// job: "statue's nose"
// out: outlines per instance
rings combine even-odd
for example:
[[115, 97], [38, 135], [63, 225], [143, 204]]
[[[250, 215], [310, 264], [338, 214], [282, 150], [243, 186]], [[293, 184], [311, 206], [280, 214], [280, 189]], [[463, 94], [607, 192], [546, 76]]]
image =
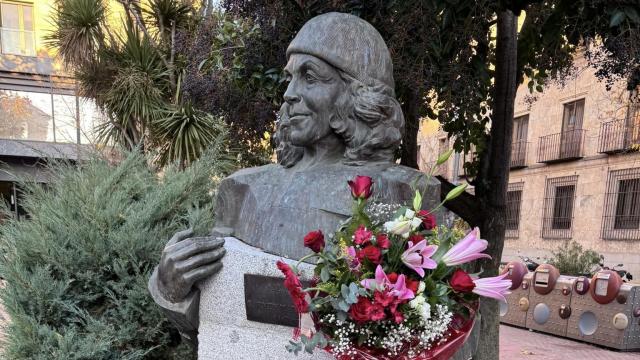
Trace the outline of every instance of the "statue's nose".
[[290, 82], [288, 87], [283, 96], [284, 100], [289, 104], [291, 105], [300, 101], [300, 97], [295, 89], [295, 86], [293, 81], [291, 82]]

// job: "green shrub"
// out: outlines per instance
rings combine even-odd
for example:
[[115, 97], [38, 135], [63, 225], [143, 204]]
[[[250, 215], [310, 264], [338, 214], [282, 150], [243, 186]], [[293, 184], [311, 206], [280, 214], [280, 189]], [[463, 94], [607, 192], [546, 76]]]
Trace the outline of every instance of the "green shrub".
[[601, 259], [600, 254], [592, 250], [585, 250], [580, 244], [573, 240], [563, 243], [559, 248], [552, 252], [552, 256], [549, 263], [559, 269], [560, 273], [564, 275], [576, 276], [587, 275], [593, 275], [594, 269], [596, 269]]
[[158, 261], [164, 244], [175, 231], [192, 226], [197, 234], [207, 234], [213, 222], [213, 190], [228, 164], [219, 153], [211, 151], [185, 170], [169, 169], [160, 178], [149, 168], [147, 158], [132, 153], [118, 165], [110, 165], [106, 160], [95, 158], [79, 166], [61, 163], [51, 167], [53, 179], [46, 187], [31, 183], [23, 184], [25, 190], [24, 205], [31, 219], [20, 221], [11, 220], [1, 226], [0, 253], [2, 257], [0, 274], [7, 281], [1, 297], [10, 318], [5, 341], [1, 346], [7, 359], [52, 360], [101, 359], [190, 359], [195, 355], [180, 338], [147, 292], [147, 279]]

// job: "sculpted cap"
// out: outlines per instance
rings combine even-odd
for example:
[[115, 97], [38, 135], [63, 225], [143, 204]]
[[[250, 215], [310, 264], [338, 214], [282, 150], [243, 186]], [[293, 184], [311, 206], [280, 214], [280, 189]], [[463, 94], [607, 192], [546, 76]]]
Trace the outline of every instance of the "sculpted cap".
[[288, 59], [292, 53], [310, 54], [317, 57], [352, 76], [367, 85], [372, 86], [383, 84], [394, 90], [393, 68], [389, 51], [381, 35], [372, 25], [358, 17], [349, 14], [332, 12], [314, 17], [303, 26], [289, 46], [286, 54]]

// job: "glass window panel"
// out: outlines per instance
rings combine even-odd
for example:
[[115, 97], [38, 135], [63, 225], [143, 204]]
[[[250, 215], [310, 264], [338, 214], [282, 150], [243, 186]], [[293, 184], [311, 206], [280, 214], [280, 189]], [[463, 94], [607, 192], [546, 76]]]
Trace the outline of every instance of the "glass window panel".
[[31, 140], [44, 141], [53, 141], [53, 120], [51, 114], [51, 98], [50, 94], [18, 91], [0, 91], [0, 138]]
[[12, 29], [20, 29], [19, 24], [20, 23], [19, 16], [19, 6], [15, 4], [2, 3], [0, 9], [2, 16], [2, 27]]
[[22, 30], [29, 31], [33, 31], [33, 24], [32, 7], [28, 6], [21, 6], [23, 15], [23, 25]]
[[81, 144], [95, 144], [97, 139], [96, 127], [104, 120], [104, 116], [98, 107], [92, 99], [84, 98], [80, 98], [80, 114]]
[[77, 143], [76, 117], [76, 100], [74, 95], [64, 95], [54, 94], [53, 97], [54, 104], [55, 126], [56, 142]]

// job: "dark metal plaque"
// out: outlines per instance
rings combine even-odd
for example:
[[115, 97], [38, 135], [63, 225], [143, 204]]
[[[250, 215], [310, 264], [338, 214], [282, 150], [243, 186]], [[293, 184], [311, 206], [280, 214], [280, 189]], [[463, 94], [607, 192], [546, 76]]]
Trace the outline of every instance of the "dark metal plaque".
[[248, 320], [264, 323], [294, 327], [298, 327], [298, 315], [288, 292], [283, 283], [285, 278], [272, 277], [250, 274], [244, 274], [244, 287], [246, 314]]

